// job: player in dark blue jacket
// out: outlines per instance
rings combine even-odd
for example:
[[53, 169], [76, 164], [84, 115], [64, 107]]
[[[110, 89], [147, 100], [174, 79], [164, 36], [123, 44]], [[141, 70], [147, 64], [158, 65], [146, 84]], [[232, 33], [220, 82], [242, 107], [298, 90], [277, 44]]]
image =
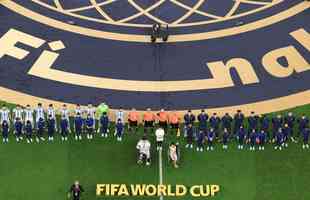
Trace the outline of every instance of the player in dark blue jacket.
[[267, 135], [264, 129], [260, 129], [262, 130], [259, 132], [259, 148], [257, 149], [262, 150], [266, 149], [265, 148], [265, 144], [267, 139]]
[[197, 149], [195, 150], [200, 151], [202, 152], [204, 147], [205, 137], [205, 132], [203, 131], [199, 131], [198, 135], [197, 136]]
[[43, 138], [45, 126], [45, 122], [43, 118], [39, 118], [38, 122], [37, 123], [37, 130], [36, 134], [37, 132], [36, 139], [36, 140], [39, 144], [40, 139], [43, 141], [45, 141], [44, 136]]
[[303, 129], [308, 128], [309, 121], [308, 117], [304, 114], [302, 114], [302, 116], [297, 120], [298, 124], [299, 134], [296, 136], [298, 137], [302, 134], [303, 130]]
[[2, 129], [3, 143], [8, 143], [9, 141], [8, 137], [9, 133], [9, 125], [7, 121], [5, 120], [3, 120], [2, 125]]
[[68, 139], [68, 135], [70, 131], [70, 127], [68, 119], [66, 116], [67, 115], [62, 115], [61, 117], [60, 124], [61, 136], [62, 141], [67, 141]]
[[258, 137], [257, 131], [254, 129], [253, 128], [250, 132], [249, 137], [250, 147], [250, 151], [255, 151], [255, 145], [257, 141]]
[[283, 119], [281, 115], [279, 113], [277, 116], [272, 118], [272, 140], [274, 140], [279, 129], [280, 128], [283, 126]]
[[234, 135], [236, 135], [239, 130], [242, 125], [243, 127], [244, 118], [244, 114], [240, 111], [242, 110], [238, 110], [234, 117]]
[[230, 113], [224, 113], [226, 114], [222, 117], [221, 122], [222, 120], [222, 126], [224, 130], [226, 128], [230, 135], [231, 131], [231, 124], [233, 119], [232, 118], [229, 114]]
[[121, 120], [122, 119], [118, 119], [118, 120], [115, 126], [115, 131], [117, 139], [117, 141], [122, 141], [122, 138], [124, 130], [124, 125]]
[[36, 131], [36, 140], [39, 144], [40, 138], [43, 142], [45, 140], [43, 136], [44, 134], [45, 126], [45, 122], [43, 118], [39, 118], [37, 122]]
[[33, 140], [32, 139], [32, 133], [33, 131], [31, 122], [29, 120], [26, 122], [25, 129], [25, 134], [28, 145], [30, 142], [31, 144]]
[[243, 149], [244, 142], [246, 133], [245, 128], [244, 130], [243, 126], [240, 126], [238, 131], [237, 132], [238, 148], [239, 149]]
[[213, 113], [213, 114], [210, 118], [209, 123], [210, 121], [210, 126], [214, 131], [216, 139], [217, 138], [219, 137], [219, 133], [220, 121], [221, 121], [219, 117], [218, 118], [217, 113]]
[[269, 140], [270, 140], [271, 143], [272, 138], [271, 138], [269, 129], [270, 125], [270, 121], [268, 117], [266, 115], [262, 115], [260, 119], [261, 126], [261, 130], [263, 130], [266, 135], [266, 141]]
[[14, 124], [14, 131], [16, 139], [17, 143], [18, 142], [23, 139], [22, 132], [23, 134], [23, 124], [20, 118], [17, 117]]
[[213, 128], [209, 128], [211, 129], [207, 132], [207, 139], [208, 143], [207, 150], [209, 150], [213, 151], [214, 149], [214, 144], [215, 136], [216, 138], [215, 132]]
[[191, 110], [187, 110], [189, 111], [184, 115], [184, 126], [185, 124], [184, 129], [184, 137], [186, 137], [187, 133], [187, 128], [189, 124], [195, 125], [194, 124], [196, 117], [195, 119], [195, 115], [192, 114]]
[[205, 112], [205, 110], [201, 110], [201, 112], [198, 116], [197, 118], [199, 123], [199, 130], [206, 131], [207, 129], [207, 121], [209, 117]]
[[75, 140], [82, 140], [82, 136], [83, 124], [83, 118], [82, 118], [80, 113], [77, 113], [74, 120], [74, 128], [75, 136]]
[[52, 141], [54, 140], [54, 136], [56, 128], [56, 123], [55, 118], [51, 117], [53, 116], [51, 115], [48, 116], [47, 124], [48, 140], [48, 141]]
[[275, 139], [275, 145], [274, 149], [277, 150], [277, 149], [282, 150], [283, 138], [284, 137], [283, 133], [282, 128], [279, 128], [276, 134]]
[[188, 124], [187, 131], [187, 135], [186, 137], [187, 143], [185, 147], [188, 148], [193, 148], [194, 133], [194, 129], [192, 125], [193, 124]]
[[283, 133], [283, 144], [282, 142], [283, 147], [288, 147], [289, 138], [291, 138], [292, 132], [292, 130], [287, 123], [285, 123], [282, 131]]
[[226, 150], [227, 148], [228, 150], [228, 140], [230, 136], [230, 133], [229, 133], [227, 128], [224, 128], [223, 132], [222, 141], [223, 145], [222, 148]]
[[289, 112], [284, 118], [284, 123], [288, 124], [288, 126], [291, 130], [291, 134], [290, 137], [291, 141], [296, 143], [297, 141], [296, 139], [295, 141], [294, 132], [294, 126], [296, 119], [292, 112]]
[[98, 133], [100, 133], [102, 137], [108, 138], [106, 137], [108, 137], [109, 127], [109, 118], [106, 112], [104, 112], [100, 117], [99, 127], [98, 129]]
[[302, 132], [303, 138], [303, 143], [302, 148], [305, 149], [305, 148], [309, 149], [309, 144], [308, 143], [309, 139], [310, 129], [308, 128], [304, 128]]
[[284, 121], [284, 122], [288, 124], [288, 125], [292, 130], [294, 127], [293, 128], [294, 124], [294, 123], [296, 119], [292, 112], [290, 112], [285, 116]]
[[95, 119], [92, 118], [90, 114], [88, 114], [86, 120], [85, 119], [85, 124], [87, 135], [87, 139], [91, 140], [92, 138], [93, 140], [94, 128]]
[[250, 116], [248, 118], [248, 126], [249, 124], [248, 130], [249, 132], [253, 130], [254, 128], [257, 132], [258, 129], [259, 119], [258, 115], [255, 115], [255, 112], [252, 111]]
[[196, 119], [194, 114], [192, 114], [191, 110], [187, 110], [189, 111], [184, 115], [184, 119], [185, 125], [187, 125], [191, 123], [193, 126], [194, 121], [195, 123], [195, 119]]

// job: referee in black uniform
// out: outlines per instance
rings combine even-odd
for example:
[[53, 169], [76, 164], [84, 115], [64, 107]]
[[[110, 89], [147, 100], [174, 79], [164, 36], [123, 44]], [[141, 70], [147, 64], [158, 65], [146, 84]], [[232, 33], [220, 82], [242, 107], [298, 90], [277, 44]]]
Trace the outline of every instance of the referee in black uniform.
[[75, 181], [73, 185], [70, 188], [68, 195], [69, 199], [76, 200], [80, 200], [81, 196], [84, 191], [83, 187], [80, 185], [78, 181]]

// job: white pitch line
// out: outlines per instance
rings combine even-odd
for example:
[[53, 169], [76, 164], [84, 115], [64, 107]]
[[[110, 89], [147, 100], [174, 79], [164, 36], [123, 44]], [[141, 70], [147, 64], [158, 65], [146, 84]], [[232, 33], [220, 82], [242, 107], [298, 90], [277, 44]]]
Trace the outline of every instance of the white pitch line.
[[[159, 152], [159, 184], [162, 185], [163, 183], [163, 174], [162, 159], [162, 149], [160, 149]], [[161, 195], [160, 198], [160, 200], [163, 200], [163, 195]]]

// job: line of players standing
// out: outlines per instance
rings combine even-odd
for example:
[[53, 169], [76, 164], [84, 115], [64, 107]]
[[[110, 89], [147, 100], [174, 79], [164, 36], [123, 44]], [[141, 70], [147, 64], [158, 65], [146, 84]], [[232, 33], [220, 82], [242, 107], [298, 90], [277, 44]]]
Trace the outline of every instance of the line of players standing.
[[[203, 151], [205, 144], [207, 144], [207, 150], [213, 150], [215, 141], [217, 140], [223, 142], [223, 149], [227, 149], [229, 142], [232, 138], [236, 138], [238, 142], [238, 149], [243, 149], [245, 144], [248, 143], [251, 150], [255, 150], [256, 145], [259, 150], [264, 150], [266, 142], [271, 142], [275, 144], [275, 149], [281, 149], [288, 146], [289, 139], [296, 143], [301, 134], [303, 138], [302, 148], [309, 148], [309, 118], [304, 114], [300, 117], [296, 117], [290, 112], [285, 117], [279, 114], [271, 119], [264, 115], [258, 116], [253, 111], [247, 119], [248, 123], [247, 129], [244, 125], [246, 119], [239, 109], [233, 118], [227, 113], [220, 118], [215, 112], [210, 118], [203, 109], [197, 117], [189, 110], [184, 116], [184, 135], [187, 139], [187, 148], [192, 148], [195, 140], [197, 143], [197, 151]], [[34, 110], [28, 104], [24, 109], [18, 105], [12, 112], [4, 105], [0, 111], [0, 119], [3, 138], [3, 142], [8, 142], [8, 136], [10, 131], [10, 127], [13, 127], [17, 142], [23, 139], [23, 135], [26, 136], [27, 142], [31, 143], [34, 134], [37, 142], [44, 141], [44, 135], [46, 128], [49, 142], [54, 140], [54, 134], [59, 130], [62, 141], [68, 140], [68, 135], [71, 131], [69, 116], [70, 113], [65, 103], [59, 111], [60, 117], [59, 125], [57, 124], [56, 115], [56, 111], [51, 103], [45, 111], [40, 102]], [[96, 108], [89, 104], [86, 108], [82, 109], [80, 105], [77, 105], [74, 111], [74, 117], [73, 128], [76, 140], [81, 140], [84, 131], [86, 134], [87, 139], [93, 139], [96, 125], [96, 117], [95, 119]], [[180, 130], [180, 120], [176, 112], [172, 112], [168, 115], [163, 109], [156, 116], [148, 109], [143, 116], [144, 127], [146, 132], [154, 126], [154, 122], [156, 118], [160, 127], [167, 129], [168, 122], [172, 130]], [[122, 136], [124, 132], [124, 113], [121, 109], [116, 112], [115, 135], [118, 141], [122, 141]], [[103, 137], [108, 137], [109, 127], [109, 118], [106, 112], [99, 117], [99, 126], [97, 131]], [[136, 132], [138, 124], [139, 114], [134, 109], [128, 113], [129, 131]], [[298, 131], [294, 135], [294, 126], [298, 124]], [[198, 120], [198, 128], [193, 124]]]
[[[60, 132], [62, 141], [68, 141], [68, 135], [71, 131], [69, 117], [70, 113], [65, 103], [59, 111], [60, 117], [59, 126], [56, 118], [56, 111], [58, 115], [58, 113], [51, 103], [46, 110], [45, 110], [40, 102], [37, 107], [33, 110], [28, 104], [24, 109], [19, 105], [11, 111], [4, 105], [0, 110], [0, 120], [3, 139], [3, 143], [9, 142], [9, 135], [11, 127], [18, 143], [21, 139], [22, 141], [25, 136], [27, 143], [32, 143], [35, 135], [36, 142], [45, 141], [44, 135], [47, 130], [48, 141], [53, 141], [55, 133], [59, 131]], [[93, 135], [95, 130], [95, 116], [96, 108], [89, 104], [86, 109], [82, 109], [80, 105], [77, 106], [74, 112], [74, 125], [73, 129], [75, 133], [75, 140], [82, 140], [82, 132], [86, 131], [86, 135], [87, 139], [93, 139]]]
[[[309, 120], [307, 116], [303, 114], [302, 116], [297, 118], [290, 111], [285, 117], [279, 114], [270, 119], [265, 115], [256, 115], [253, 111], [247, 119], [247, 127], [245, 127], [246, 118], [239, 109], [233, 118], [227, 113], [223, 116], [220, 119], [215, 112], [210, 118], [208, 115], [203, 109], [197, 117], [198, 123], [198, 127], [194, 127], [194, 122], [197, 120], [190, 110], [184, 115], [185, 127], [184, 133], [187, 140], [186, 148], [193, 148], [193, 143], [196, 139], [197, 145], [197, 151], [203, 151], [206, 143], [207, 150], [213, 150], [215, 141], [221, 141], [223, 149], [227, 149], [230, 140], [234, 138], [237, 140], [238, 145], [238, 149], [243, 149], [246, 143], [249, 145], [249, 150], [254, 151], [256, 147], [259, 150], [264, 150], [266, 142], [274, 143], [274, 148], [280, 150], [288, 146], [289, 141], [297, 143], [299, 137], [302, 136], [302, 149], [309, 148], [308, 140], [310, 131], [308, 126], [309, 124]], [[298, 131], [294, 134], [294, 128], [296, 124]], [[222, 133], [220, 137], [220, 132]]]

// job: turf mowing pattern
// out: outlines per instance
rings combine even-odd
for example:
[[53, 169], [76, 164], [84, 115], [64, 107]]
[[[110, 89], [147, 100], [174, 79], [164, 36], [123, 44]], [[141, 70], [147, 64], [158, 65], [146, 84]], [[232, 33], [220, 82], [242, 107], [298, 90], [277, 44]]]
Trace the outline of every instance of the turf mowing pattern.
[[[18, 144], [11, 135], [9, 144], [0, 144], [0, 184], [0, 199], [15, 200], [58, 200], [67, 199], [67, 191], [74, 180], [78, 179], [84, 187], [86, 191], [83, 196], [83, 200], [108, 199], [159, 199], [159, 197], [116, 197], [100, 198], [95, 195], [96, 183], [153, 184], [159, 184], [159, 168], [158, 153], [155, 149], [154, 135], [150, 136], [152, 144], [152, 166], [140, 166], [136, 164], [137, 153], [135, 147], [137, 142], [142, 135], [142, 127], [137, 134], [131, 134], [126, 130], [123, 142], [117, 142], [113, 134], [113, 126], [108, 139], [101, 138], [97, 135], [93, 141], [84, 140], [76, 142], [71, 134], [68, 142], [61, 142], [59, 134], [53, 143], [44, 142], [39, 144], [26, 144], [25, 140]], [[163, 184], [183, 184], [189, 186], [203, 184], [220, 184], [221, 189], [217, 196], [211, 199], [220, 200], [306, 200], [310, 199], [310, 192], [309, 188], [310, 182], [310, 150], [302, 150], [301, 143], [296, 144], [290, 143], [288, 148], [281, 151], [275, 151], [271, 144], [266, 145], [265, 151], [238, 150], [235, 141], [230, 142], [228, 151], [222, 150], [221, 145], [217, 144], [214, 151], [197, 152], [193, 149], [185, 149], [185, 142], [182, 136], [180, 140], [181, 148], [181, 161], [179, 169], [174, 169], [167, 159], [167, 146], [164, 147], [163, 156]], [[168, 200], [177, 199], [183, 200], [204, 199], [187, 196], [182, 198], [168, 197], [163, 198]], [[302, 113], [309, 109], [309, 105], [292, 110], [297, 114]], [[171, 141], [176, 141], [176, 137], [171, 135], [166, 138], [166, 145]]]

